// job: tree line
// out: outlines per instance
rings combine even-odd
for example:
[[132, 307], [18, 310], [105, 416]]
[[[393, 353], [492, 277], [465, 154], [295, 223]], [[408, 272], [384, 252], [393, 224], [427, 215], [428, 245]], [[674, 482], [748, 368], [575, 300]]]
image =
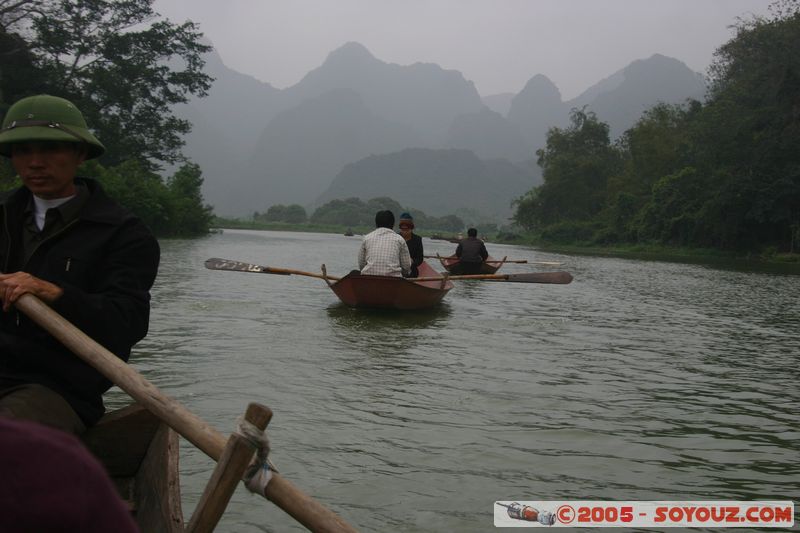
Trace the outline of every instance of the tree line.
[[[98, 178], [112, 196], [139, 216], [158, 236], [188, 236], [208, 233], [212, 208], [202, 202], [201, 188], [203, 180], [199, 167], [185, 160], [181, 153], [184, 135], [190, 131], [191, 125], [170, 112], [173, 105], [187, 102], [189, 95], [205, 96], [213, 80], [203, 72], [202, 54], [211, 49], [199, 41], [202, 36], [193, 22], [176, 24], [160, 19], [152, 9], [153, 0], [116, 0], [110, 3], [91, 0], [0, 0], [0, 116], [21, 97], [39, 94], [49, 94], [69, 99], [81, 110], [89, 126], [108, 149], [97, 162], [88, 162], [79, 173]], [[5, 160], [0, 165], [0, 190], [19, 185], [11, 166]], [[178, 170], [164, 181], [158, 174], [167, 165], [177, 166]]]
[[253, 218], [257, 222], [281, 222], [293, 224], [309, 223], [319, 225], [330, 225], [354, 228], [366, 228], [373, 227], [376, 211], [390, 209], [398, 220], [401, 213], [408, 212], [413, 216], [415, 226], [429, 230], [435, 230], [451, 232], [461, 231], [465, 226], [463, 220], [455, 215], [448, 215], [440, 217], [431, 216], [418, 209], [403, 207], [396, 200], [386, 197], [373, 198], [365, 201], [355, 197], [344, 199], [334, 199], [315, 209], [310, 217], [303, 207], [297, 204], [286, 205], [280, 204], [273, 205], [264, 213], [255, 212]]
[[515, 201], [514, 221], [549, 242], [605, 244], [626, 243], [656, 243], [664, 245], [746, 251], [767, 250], [797, 252], [800, 245], [800, 43], [800, 1], [780, 0], [770, 6], [770, 16], [738, 21], [735, 36], [716, 51], [710, 71], [710, 88], [705, 102], [690, 101], [683, 105], [658, 105], [645, 112], [641, 119], [616, 142], [609, 141], [609, 127], [586, 109], [573, 109], [568, 127], [549, 130], [545, 148], [536, 152], [545, 182]]

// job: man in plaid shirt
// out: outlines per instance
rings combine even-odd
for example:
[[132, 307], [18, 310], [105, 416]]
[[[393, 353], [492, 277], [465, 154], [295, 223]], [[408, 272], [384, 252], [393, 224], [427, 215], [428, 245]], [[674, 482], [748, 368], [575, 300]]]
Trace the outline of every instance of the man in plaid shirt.
[[412, 263], [407, 245], [403, 237], [393, 231], [395, 219], [393, 213], [387, 210], [377, 212], [375, 219], [376, 229], [364, 237], [359, 251], [358, 264], [362, 275], [379, 275], [400, 277], [409, 274]]

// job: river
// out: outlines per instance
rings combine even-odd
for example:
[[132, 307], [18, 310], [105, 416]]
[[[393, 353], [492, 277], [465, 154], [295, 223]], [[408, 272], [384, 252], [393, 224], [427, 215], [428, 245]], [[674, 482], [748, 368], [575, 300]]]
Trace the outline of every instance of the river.
[[[458, 282], [439, 307], [420, 313], [380, 312], [345, 308], [321, 279], [206, 270], [203, 262], [212, 256], [318, 273], [323, 262], [332, 276], [354, 269], [360, 238], [326, 234], [227, 230], [198, 240], [163, 240], [160, 272], [154, 288], [150, 334], [135, 347], [131, 363], [152, 382], [222, 432], [229, 434], [249, 401], [264, 403], [275, 412], [269, 428], [273, 462], [284, 476], [362, 531], [481, 532], [492, 530], [495, 500], [797, 500], [800, 493], [800, 318], [799, 277], [695, 265], [544, 253], [528, 247], [486, 244], [492, 256], [563, 263], [557, 267], [528, 264], [506, 264], [501, 273], [564, 269], [575, 277], [570, 285]], [[223, 532], [299, 531], [303, 528], [274, 505], [239, 488], [217, 530]], [[213, 462], [182, 439], [182, 491], [187, 522], [213, 469]], [[426, 253], [451, 254], [455, 244], [424, 239]], [[110, 408], [126, 403], [124, 393], [114, 388], [106, 397]]]

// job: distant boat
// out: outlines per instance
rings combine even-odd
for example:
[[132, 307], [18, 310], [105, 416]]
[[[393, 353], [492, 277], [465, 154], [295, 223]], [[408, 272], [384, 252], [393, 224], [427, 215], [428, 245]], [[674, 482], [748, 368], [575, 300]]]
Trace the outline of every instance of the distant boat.
[[[481, 264], [481, 268], [478, 274], [493, 274], [497, 272], [504, 263], [506, 258], [505, 257], [501, 260], [494, 259], [494, 258], [490, 256]], [[457, 275], [462, 274], [459, 269], [460, 261], [458, 257], [452, 256], [447, 257], [437, 257], [445, 269], [452, 274]]]
[[436, 240], [444, 240], [453, 243], [460, 243], [463, 238], [464, 237], [460, 234], [456, 236], [443, 236], [440, 234], [433, 234], [429, 239]]
[[354, 233], [349, 227], [344, 234], [344, 236], [354, 236]]

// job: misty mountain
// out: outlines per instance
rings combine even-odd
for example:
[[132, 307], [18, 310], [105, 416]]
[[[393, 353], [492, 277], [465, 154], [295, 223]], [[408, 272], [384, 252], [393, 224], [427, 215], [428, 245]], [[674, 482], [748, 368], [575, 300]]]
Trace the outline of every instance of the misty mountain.
[[435, 216], [447, 215], [461, 209], [479, 213], [495, 220], [506, 222], [512, 213], [511, 201], [542, 182], [538, 167], [515, 165], [505, 160], [482, 160], [469, 150], [446, 149], [442, 150], [422, 149], [404, 149], [395, 153], [371, 156], [346, 166], [336, 176], [328, 189], [317, 199], [316, 206], [334, 199], [356, 197], [366, 200], [381, 196], [391, 197], [403, 205], [413, 206]]
[[447, 147], [471, 150], [479, 157], [483, 159], [493, 159], [500, 158], [512, 161], [521, 161], [535, 157], [533, 152], [521, 133], [519, 127], [507, 120], [503, 116], [486, 107], [475, 113], [460, 115], [453, 120], [448, 133]]
[[707, 84], [703, 75], [693, 71], [679, 60], [656, 54], [647, 59], [637, 60], [626, 67], [595, 85], [574, 99], [566, 103], [569, 108], [579, 108], [585, 105], [597, 114], [599, 119], [609, 124], [611, 137], [615, 138], [634, 125], [644, 111], [659, 103], [682, 104], [688, 99], [704, 100]]
[[501, 93], [482, 97], [482, 101], [485, 106], [505, 117], [508, 113], [510, 109], [512, 101], [516, 93]]
[[562, 101], [560, 92], [553, 82], [540, 73], [529, 80], [525, 87], [512, 100], [507, 118], [512, 123], [518, 126], [525, 140], [532, 148], [531, 153], [545, 145], [547, 129], [554, 126], [562, 126], [568, 122], [568, 114], [569, 108]]
[[406, 66], [386, 63], [377, 59], [361, 44], [350, 42], [331, 53], [320, 67], [309, 72], [297, 85], [286, 89], [286, 99], [295, 105], [308, 98], [313, 98], [331, 90], [344, 88], [353, 89], [360, 94], [367, 108], [378, 116], [415, 129], [426, 145], [441, 143], [453, 119], [461, 114], [479, 111], [483, 105], [480, 97], [472, 82], [467, 81], [459, 71], [446, 70], [434, 64], [417, 63]]
[[242, 212], [239, 181], [249, 170], [247, 163], [267, 123], [276, 112], [279, 90], [250, 76], [239, 73], [225, 66], [216, 51], [212, 51], [204, 57], [206, 62], [205, 71], [215, 79], [205, 98], [194, 97], [188, 103], [175, 108], [176, 115], [192, 122], [192, 130], [185, 138], [186, 144], [182, 153], [190, 160], [200, 165], [204, 178], [203, 192], [205, 200], [214, 205], [216, 214], [234, 214]]
[[[468, 160], [477, 165], [470, 175], [478, 176], [498, 164], [487, 160], [504, 159], [518, 166], [535, 158], [535, 150], [544, 145], [547, 129], [567, 125], [570, 108], [585, 105], [610, 125], [615, 136], [634, 124], [643, 110], [659, 101], [682, 102], [687, 98], [701, 98], [705, 89], [702, 77], [677, 60], [658, 55], [634, 63], [603, 80], [572, 100], [564, 102], [556, 86], [542, 74], [535, 75], [517, 95], [493, 95], [482, 100], [473, 84], [456, 71], [443, 69], [433, 64], [394, 65], [379, 60], [360, 44], [348, 43], [330, 53], [324, 62], [293, 86], [282, 90], [226, 67], [215, 51], [206, 56], [206, 72], [216, 79], [207, 97], [176, 107], [176, 113], [194, 123], [183, 153], [203, 168], [205, 197], [219, 215], [242, 216], [278, 203], [311, 204], [324, 190], [335, 191], [334, 180], [346, 165], [383, 154], [399, 153], [408, 148], [470, 150], [476, 157]], [[427, 197], [437, 185], [426, 180], [422, 194]], [[368, 197], [389, 195], [380, 191]], [[452, 203], [446, 194], [440, 202]], [[501, 212], [492, 201], [493, 211]]]
[[195, 125], [187, 139], [187, 149], [197, 148], [194, 153], [206, 151], [214, 144], [207, 144], [214, 139], [222, 139], [222, 143], [226, 144], [234, 157], [245, 159], [249, 157], [266, 124], [280, 109], [280, 90], [251, 76], [239, 73], [225, 66], [217, 52], [213, 50], [204, 56], [206, 63], [204, 71], [215, 79], [207, 96], [202, 98], [194, 97], [186, 104], [177, 106], [175, 110], [177, 115], [190, 121]]
[[351, 89], [336, 89], [305, 101], [295, 107], [280, 113], [268, 123], [257, 144], [255, 152], [248, 165], [249, 170], [245, 175], [244, 190], [249, 192], [248, 202], [241, 202], [253, 210], [265, 211], [272, 204], [308, 203], [329, 186], [333, 177], [344, 165], [373, 154], [391, 152], [416, 144], [416, 134], [410, 126], [396, 123], [375, 115], [365, 104], [360, 94]]
[[566, 127], [569, 123], [570, 109], [585, 107], [597, 115], [598, 119], [609, 124], [611, 138], [615, 139], [635, 124], [644, 111], [659, 103], [683, 104], [688, 99], [703, 100], [707, 83], [701, 74], [694, 72], [679, 60], [656, 54], [647, 59], [638, 60], [597, 83], [572, 100], [562, 101], [557, 87], [541, 73], [531, 78], [522, 91], [513, 98], [507, 117], [513, 123], [518, 125], [526, 141], [536, 149], [544, 147], [547, 130], [551, 127]]

